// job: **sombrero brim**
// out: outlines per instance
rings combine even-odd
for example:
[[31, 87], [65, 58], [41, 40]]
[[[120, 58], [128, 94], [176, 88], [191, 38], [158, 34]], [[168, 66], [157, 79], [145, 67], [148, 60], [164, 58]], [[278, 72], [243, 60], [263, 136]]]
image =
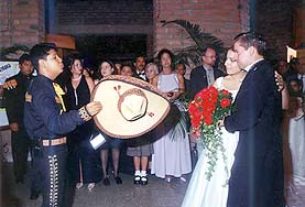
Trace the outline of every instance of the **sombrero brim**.
[[[92, 101], [97, 101], [101, 102], [103, 108], [94, 118], [94, 120], [99, 129], [111, 137], [125, 139], [138, 137], [150, 131], [163, 121], [170, 110], [170, 102], [164, 97], [161, 94], [157, 89], [148, 83], [137, 78], [114, 75], [103, 79], [99, 82], [93, 91], [92, 97]], [[134, 88], [140, 89], [144, 93], [148, 101], [146, 114], [139, 119], [132, 121], [128, 121], [123, 117], [118, 108], [119, 95], [114, 88], [120, 86], [120, 93], [123, 93], [127, 90]]]

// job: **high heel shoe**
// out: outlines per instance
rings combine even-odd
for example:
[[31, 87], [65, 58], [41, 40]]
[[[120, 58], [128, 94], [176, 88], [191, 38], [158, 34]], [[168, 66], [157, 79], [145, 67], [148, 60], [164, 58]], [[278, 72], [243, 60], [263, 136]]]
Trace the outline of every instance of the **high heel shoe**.
[[114, 178], [116, 182], [116, 184], [122, 184], [122, 181], [120, 177], [118, 176], [114, 177]]
[[110, 181], [108, 177], [106, 177], [103, 179], [103, 183], [105, 186], [109, 186], [110, 185]]
[[95, 183], [89, 183], [87, 189], [88, 187], [88, 191], [91, 192], [92, 192], [93, 188], [95, 187]]

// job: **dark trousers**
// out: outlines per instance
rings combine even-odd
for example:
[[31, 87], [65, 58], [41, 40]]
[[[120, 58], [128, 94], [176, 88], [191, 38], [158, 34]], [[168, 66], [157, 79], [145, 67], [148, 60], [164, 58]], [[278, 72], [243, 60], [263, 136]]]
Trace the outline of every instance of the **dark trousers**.
[[23, 181], [23, 178], [26, 173], [27, 169], [27, 160], [28, 154], [30, 150], [30, 140], [26, 132], [22, 129], [21, 129], [17, 132], [12, 132], [11, 137], [11, 145], [12, 149], [13, 165], [14, 173], [16, 181]]
[[32, 186], [32, 190], [41, 191], [43, 198], [43, 202], [42, 207], [56, 206], [60, 207], [64, 206], [65, 181], [67, 149], [65, 144], [62, 145], [45, 147], [35, 147], [33, 151], [33, 163]]

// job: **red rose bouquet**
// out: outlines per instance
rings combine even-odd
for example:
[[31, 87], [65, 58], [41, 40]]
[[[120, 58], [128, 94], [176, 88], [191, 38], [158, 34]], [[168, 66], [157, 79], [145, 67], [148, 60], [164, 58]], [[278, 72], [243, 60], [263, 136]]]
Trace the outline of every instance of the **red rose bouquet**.
[[[220, 129], [217, 125], [219, 120], [221, 120], [228, 115], [232, 108], [232, 95], [226, 90], [217, 90], [215, 87], [211, 86], [202, 90], [196, 95], [194, 99], [189, 105], [188, 109], [190, 116], [193, 132], [197, 133], [201, 132], [205, 150], [208, 160], [208, 166], [206, 174], [209, 181], [213, 173], [216, 163], [218, 159], [218, 152], [221, 152], [224, 163], [226, 163], [225, 149], [224, 148]], [[228, 170], [226, 166], [226, 170], [228, 174]]]

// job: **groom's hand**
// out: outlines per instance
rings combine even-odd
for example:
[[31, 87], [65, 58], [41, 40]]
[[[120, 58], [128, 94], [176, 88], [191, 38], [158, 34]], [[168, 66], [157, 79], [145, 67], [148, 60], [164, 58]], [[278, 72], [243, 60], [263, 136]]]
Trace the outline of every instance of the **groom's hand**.
[[278, 90], [279, 92], [283, 90], [285, 87], [285, 81], [284, 81], [282, 76], [276, 71], [275, 72], [275, 76], [274, 74], [275, 78], [276, 84], [278, 88]]

